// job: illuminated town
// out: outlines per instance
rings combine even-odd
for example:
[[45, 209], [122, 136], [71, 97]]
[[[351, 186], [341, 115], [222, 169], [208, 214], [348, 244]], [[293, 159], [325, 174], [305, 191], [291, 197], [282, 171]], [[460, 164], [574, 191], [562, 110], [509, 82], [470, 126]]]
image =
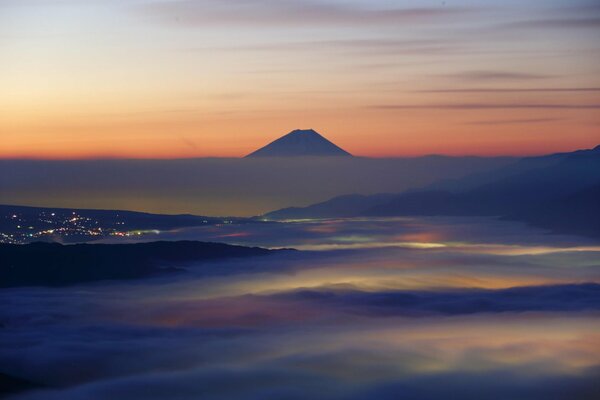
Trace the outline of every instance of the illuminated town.
[[[144, 214], [145, 219], [141, 222], [136, 216], [142, 214], [127, 212], [121, 214], [117, 211], [108, 213], [104, 211], [102, 217], [87, 214], [96, 214], [93, 210], [79, 210], [32, 208], [17, 209], [7, 206], [2, 206], [0, 221], [0, 243], [21, 244], [38, 241], [75, 242], [85, 242], [99, 239], [110, 236], [124, 237], [159, 234], [161, 229], [170, 229], [180, 226], [215, 225], [230, 224], [235, 221], [228, 219], [190, 216], [184, 221], [164, 221], [172, 216]], [[127, 219], [134, 219], [133, 223]], [[134, 218], [127, 217], [132, 214]]]
[[[46, 213], [41, 211], [37, 219], [33, 219], [17, 214], [6, 215], [2, 217], [9, 220], [14, 226], [14, 231], [10, 232], [0, 232], [0, 242], [5, 243], [16, 243], [20, 244], [38, 240], [54, 240], [67, 237], [71, 237], [76, 240], [79, 239], [88, 239], [96, 237], [113, 235], [116, 236], [128, 236], [134, 234], [141, 234], [141, 231], [134, 232], [130, 232], [125, 229], [125, 222], [121, 221], [116, 223], [118, 225], [113, 227], [107, 226], [101, 226], [100, 222], [91, 218], [82, 216], [74, 211], [69, 214]], [[118, 226], [123, 226], [119, 230]]]

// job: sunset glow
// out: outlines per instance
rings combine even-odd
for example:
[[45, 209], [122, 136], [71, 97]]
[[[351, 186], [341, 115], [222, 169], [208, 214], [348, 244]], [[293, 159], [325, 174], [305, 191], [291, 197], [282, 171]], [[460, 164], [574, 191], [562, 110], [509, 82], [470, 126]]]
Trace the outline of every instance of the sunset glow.
[[315, 128], [353, 154], [372, 157], [413, 156], [426, 154], [529, 155], [594, 147], [600, 138], [600, 101], [598, 7], [594, 1], [507, 1], [494, 4], [473, 0], [439, 2], [341, 1], [204, 1], [86, 0], [78, 1], [8, 0], [0, 1], [0, 52], [2, 59], [0, 110], [0, 158], [132, 158], [239, 157], [295, 128]]

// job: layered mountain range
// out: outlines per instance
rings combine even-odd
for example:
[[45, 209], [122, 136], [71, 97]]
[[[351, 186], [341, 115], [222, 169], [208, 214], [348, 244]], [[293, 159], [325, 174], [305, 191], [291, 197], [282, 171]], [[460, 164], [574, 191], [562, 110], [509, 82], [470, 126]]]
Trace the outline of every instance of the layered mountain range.
[[277, 219], [321, 218], [372, 216], [495, 216], [524, 221], [552, 230], [596, 236], [600, 236], [600, 146], [593, 149], [523, 159], [511, 165], [495, 170], [450, 181], [443, 181], [419, 189], [397, 193], [388, 193], [369, 195], [354, 194], [335, 197], [329, 200], [306, 207], [291, 207], [267, 213], [266, 218]]

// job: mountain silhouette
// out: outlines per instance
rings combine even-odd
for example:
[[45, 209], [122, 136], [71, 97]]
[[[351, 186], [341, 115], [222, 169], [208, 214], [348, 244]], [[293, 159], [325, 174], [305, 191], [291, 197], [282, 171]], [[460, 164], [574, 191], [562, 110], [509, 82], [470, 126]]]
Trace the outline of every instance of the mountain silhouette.
[[557, 232], [600, 237], [600, 150], [600, 146], [592, 149], [524, 159], [511, 166], [499, 170], [433, 185], [419, 189], [398, 193], [386, 193], [371, 195], [358, 194], [341, 196], [306, 207], [291, 207], [264, 214], [269, 219], [280, 219], [391, 216], [493, 216], [522, 221]]
[[328, 140], [312, 129], [302, 130], [296, 129], [263, 147], [246, 156], [247, 157], [286, 157], [309, 156], [353, 156]]

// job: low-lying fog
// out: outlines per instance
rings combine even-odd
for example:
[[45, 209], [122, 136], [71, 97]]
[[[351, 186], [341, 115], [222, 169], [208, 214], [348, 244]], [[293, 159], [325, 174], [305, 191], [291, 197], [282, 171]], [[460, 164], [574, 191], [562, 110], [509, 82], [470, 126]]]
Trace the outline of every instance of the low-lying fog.
[[576, 237], [553, 235], [519, 224], [486, 218], [399, 218], [308, 221], [274, 224], [222, 225], [161, 233], [155, 238], [212, 240], [275, 247], [299, 247], [302, 251], [250, 259], [187, 266], [188, 271], [173, 276], [129, 282], [108, 282], [64, 288], [11, 288], [0, 292], [0, 370], [47, 386], [39, 391], [27, 392], [13, 399], [262, 399], [267, 398], [376, 399], [437, 399], [448, 394], [461, 399], [491, 398], [564, 399], [596, 397], [600, 372], [600, 244]]

